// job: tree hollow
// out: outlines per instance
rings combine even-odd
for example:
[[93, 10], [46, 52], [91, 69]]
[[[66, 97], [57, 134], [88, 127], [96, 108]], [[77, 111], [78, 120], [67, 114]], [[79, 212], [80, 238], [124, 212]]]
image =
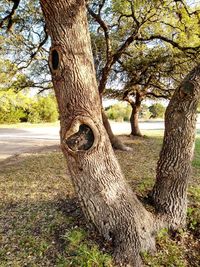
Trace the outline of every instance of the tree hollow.
[[87, 150], [91, 148], [94, 142], [94, 135], [92, 130], [89, 126], [85, 124], [81, 124], [79, 127], [79, 131], [72, 135], [66, 139], [65, 138], [65, 142], [71, 150], [76, 151], [83, 150]]

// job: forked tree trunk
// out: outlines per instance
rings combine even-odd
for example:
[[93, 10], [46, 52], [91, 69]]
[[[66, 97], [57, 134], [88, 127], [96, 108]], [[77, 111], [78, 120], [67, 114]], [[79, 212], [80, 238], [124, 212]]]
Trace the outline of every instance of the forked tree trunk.
[[168, 221], [170, 227], [176, 228], [185, 224], [187, 204], [187, 187], [191, 172], [191, 163], [194, 147], [196, 123], [196, 114], [198, 102], [200, 98], [200, 64], [186, 77], [180, 86], [175, 92], [166, 111], [165, 118], [165, 131], [163, 145], [160, 155], [160, 158], [157, 165], [157, 173], [156, 182], [152, 192], [152, 197], [157, 211], [161, 214], [165, 214], [166, 221]]
[[103, 123], [109, 138], [113, 148], [116, 149], [124, 151], [129, 151], [133, 150], [129, 147], [123, 144], [123, 142], [115, 135], [114, 134], [112, 130], [111, 126], [107, 117], [104, 110], [102, 108], [102, 117]]
[[85, 5], [84, 0], [40, 0], [45, 18], [48, 31], [51, 37], [52, 43], [49, 60], [52, 77], [59, 108], [61, 128], [60, 132], [62, 149], [66, 157], [68, 166], [72, 181], [86, 217], [95, 225], [100, 233], [108, 240], [112, 240], [114, 249], [115, 258], [120, 266], [141, 266], [140, 251], [155, 248], [154, 240], [153, 217], [148, 213], [128, 186], [122, 174], [102, 122], [101, 107], [97, 86], [90, 43], [90, 39], [87, 24]]
[[[105, 238], [113, 242], [114, 254], [117, 263], [121, 266], [131, 266], [138, 267], [142, 266], [140, 252], [155, 248], [154, 236], [155, 232], [154, 218], [143, 206], [128, 186], [122, 174], [102, 122], [101, 107], [96, 81], [86, 16], [85, 4], [84, 0], [40, 0], [45, 18], [47, 28], [52, 40], [52, 45], [49, 58], [50, 67], [60, 114], [61, 132], [60, 130], [61, 145], [75, 189], [86, 217], [91, 221]], [[180, 186], [180, 179], [185, 177], [177, 175], [177, 181], [171, 178], [167, 179], [159, 176], [153, 194], [154, 200], [159, 206], [161, 211], [168, 213], [167, 209], [163, 208], [162, 204], [166, 200], [170, 210], [176, 212], [177, 204], [173, 201], [182, 201], [168, 197], [171, 192], [174, 198], [173, 184], [181, 191], [186, 190], [186, 186]], [[178, 136], [178, 130], [173, 128], [167, 128], [175, 138], [179, 138], [183, 141], [178, 144], [187, 146], [187, 153], [175, 146], [178, 151], [183, 152], [183, 155], [179, 153], [173, 166], [180, 160], [180, 164], [190, 165], [186, 161], [191, 155], [191, 149], [193, 134], [190, 130], [181, 124], [184, 129], [185, 133], [180, 133], [187, 139], [185, 143], [183, 137]], [[176, 106], [180, 107], [175, 97], [171, 104], [172, 111], [176, 110], [178, 119], [190, 126], [186, 120], [192, 121], [192, 130], [194, 130], [194, 116], [192, 112], [187, 119], [183, 119], [179, 109], [177, 111]], [[193, 89], [192, 94], [187, 94], [189, 86], [175, 94], [184, 95], [179, 101], [184, 103], [194, 94], [195, 102], [197, 98], [197, 87]], [[173, 145], [174, 140], [167, 139], [170, 133], [166, 133], [164, 148]], [[196, 105], [191, 97], [191, 107], [188, 101], [186, 106], [194, 112]], [[178, 195], [182, 197], [184, 204], [180, 207], [185, 209], [185, 192]], [[165, 166], [165, 161], [161, 160], [158, 174]], [[182, 166], [187, 173], [187, 179], [189, 174], [189, 166]], [[163, 190], [164, 180], [167, 188]], [[172, 150], [169, 156], [173, 159]], [[171, 168], [170, 162], [166, 165]], [[175, 170], [181, 171], [180, 168]]]

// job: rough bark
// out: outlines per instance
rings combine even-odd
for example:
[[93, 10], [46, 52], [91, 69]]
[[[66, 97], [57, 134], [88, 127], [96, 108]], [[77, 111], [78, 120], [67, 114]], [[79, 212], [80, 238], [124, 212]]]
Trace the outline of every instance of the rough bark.
[[[61, 128], [60, 132], [61, 146], [66, 159], [71, 178], [81, 205], [86, 217], [93, 223], [104, 238], [113, 242], [114, 256], [119, 266], [133, 266], [138, 267], [142, 266], [140, 252], [155, 248], [154, 235], [157, 228], [154, 217], [148, 212], [130, 189], [123, 176], [102, 122], [101, 105], [96, 81], [87, 23], [85, 4], [84, 0], [40, 0], [48, 31], [51, 37], [52, 43], [49, 60], [53, 83], [59, 108]], [[194, 140], [195, 122], [195, 113], [199, 96], [199, 87], [200, 65], [185, 80], [175, 94], [167, 110], [166, 117], [166, 129], [163, 148], [161, 153], [157, 171], [157, 180], [152, 195], [159, 214], [163, 214], [162, 218], [167, 218], [172, 225], [180, 224], [185, 218], [187, 184], [190, 173], [190, 162]]]
[[163, 145], [157, 167], [157, 173], [156, 182], [152, 192], [152, 196], [156, 209], [160, 214], [164, 214], [164, 218], [168, 223], [170, 227], [176, 228], [185, 224], [187, 204], [187, 187], [191, 172], [191, 161], [193, 153], [195, 137], [196, 117], [197, 105], [200, 98], [200, 65], [189, 73], [180, 86], [175, 92], [166, 111], [165, 118], [165, 131]]
[[102, 118], [104, 126], [106, 130], [111, 143], [113, 148], [116, 149], [124, 151], [130, 151], [133, 149], [129, 147], [123, 144], [123, 143], [119, 138], [114, 135], [112, 130], [108, 119], [106, 115], [104, 110], [102, 108]]
[[141, 266], [140, 252], [149, 249], [154, 249], [154, 232], [153, 217], [149, 212], [148, 213], [127, 184], [122, 174], [102, 122], [101, 107], [95, 75], [86, 16], [85, 3], [83, 0], [40, 0], [44, 15], [48, 32], [51, 37], [52, 43], [49, 60], [53, 83], [59, 108], [61, 128], [60, 133], [62, 149], [67, 161], [69, 172], [81, 205], [86, 217], [93, 223], [101, 234], [108, 240], [113, 241], [114, 255], [117, 263], [121, 266]]
[[140, 110], [134, 103], [132, 106], [131, 104], [132, 110], [130, 119], [131, 129], [131, 135], [134, 136], [142, 136], [139, 126], [139, 110]]
[[136, 91], [136, 95], [135, 98], [136, 98], [134, 103], [131, 103], [132, 111], [130, 119], [131, 127], [131, 135], [134, 136], [142, 136], [141, 132], [139, 128], [139, 114], [141, 107], [142, 100], [140, 95]]

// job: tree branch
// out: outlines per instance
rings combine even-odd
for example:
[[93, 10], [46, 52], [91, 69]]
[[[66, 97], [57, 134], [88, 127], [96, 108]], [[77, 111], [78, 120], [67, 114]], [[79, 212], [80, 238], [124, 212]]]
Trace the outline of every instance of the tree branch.
[[34, 58], [44, 44], [47, 42], [48, 38], [48, 34], [46, 29], [46, 25], [45, 24], [44, 29], [45, 34], [44, 38], [39, 44], [35, 52], [31, 54], [31, 59]]
[[169, 99], [169, 96], [162, 94], [164, 95], [158, 95], [152, 92], [148, 92], [147, 91], [146, 96], [152, 96], [156, 98], [160, 98]]
[[100, 15], [102, 8], [103, 8], [106, 1], [107, 0], [103, 0], [99, 5], [99, 9], [98, 14]]
[[[87, 8], [89, 13], [99, 24], [103, 30], [106, 43], [107, 51], [107, 60], [105, 65], [103, 69], [102, 70], [102, 75], [98, 87], [100, 95], [102, 94], [105, 88], [108, 76], [110, 72], [112, 66], [115, 64], [122, 54], [135, 39], [138, 33], [139, 27], [140, 27], [139, 23], [135, 17], [134, 21], [135, 21], [137, 25], [134, 31], [124, 42], [118, 49], [114, 54], [112, 54], [111, 47], [109, 32], [109, 27], [101, 17], [99, 11], [97, 15], [87, 4]], [[134, 17], [134, 13], [129, 16]], [[132, 12], [134, 11], [132, 8]]]
[[13, 24], [13, 17], [19, 5], [20, 1], [21, 0], [10, 0], [14, 3], [12, 9], [8, 15], [4, 17], [0, 23], [0, 28], [2, 28], [2, 27], [4, 23], [4, 22], [8, 21], [7, 30], [8, 31], [10, 30]]
[[[147, 38], [137, 37], [136, 40], [141, 41], [149, 41], [154, 40], [158, 39], [156, 40], [161, 40], [166, 42], [170, 44], [174, 47], [179, 49], [180, 50], [184, 52], [186, 52], [190, 54], [194, 54], [196, 52], [200, 49], [200, 45], [195, 47], [186, 46], [186, 47], [181, 46], [176, 42], [166, 37], [159, 35], [153, 35]], [[192, 52], [193, 51], [195, 52]]]
[[109, 28], [107, 24], [103, 21], [101, 17], [100, 12], [102, 8], [102, 6], [100, 6], [98, 14], [97, 14], [94, 12], [93, 11], [89, 6], [90, 5], [87, 5], [87, 9], [90, 15], [98, 22], [100, 26], [103, 30], [104, 31], [104, 35], [106, 43], [106, 51], [107, 59], [109, 59], [111, 55], [111, 44], [109, 34]]

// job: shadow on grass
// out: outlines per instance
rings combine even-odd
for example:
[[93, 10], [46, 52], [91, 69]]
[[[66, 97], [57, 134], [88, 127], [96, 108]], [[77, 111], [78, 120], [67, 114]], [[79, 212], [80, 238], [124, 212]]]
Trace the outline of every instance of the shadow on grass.
[[[1, 266], [68, 266], [69, 262], [68, 258], [75, 257], [76, 249], [72, 248], [67, 237], [75, 228], [77, 232], [85, 232], [83, 242], [89, 251], [88, 247], [95, 246], [105, 247], [105, 245], [92, 226], [87, 223], [79, 206], [76, 198], [69, 198], [67, 199], [60, 199], [50, 202], [35, 202], [37, 203], [22, 202], [16, 203], [12, 202], [1, 205], [0, 228], [1, 228], [0, 251], [0, 258]], [[69, 265], [73, 267], [77, 265]]]
[[[101, 250], [110, 251], [110, 244], [105, 244], [91, 225], [86, 222], [74, 195], [70, 181], [66, 173], [65, 160], [60, 152], [55, 152], [29, 156], [17, 161], [11, 165], [6, 165], [1, 168], [0, 179], [0, 267], [14, 266], [18, 267], [25, 266], [73, 267], [90, 266], [113, 266], [105, 263], [107, 259], [95, 246], [100, 247]], [[154, 181], [156, 164], [160, 150], [162, 137], [158, 135], [153, 137], [133, 139], [133, 140], [125, 136], [123, 141], [133, 148], [133, 152], [127, 152], [115, 151], [120, 162], [126, 178], [131, 187], [141, 193], [148, 191]], [[170, 246], [169, 252], [165, 253], [166, 247], [165, 245], [159, 254], [163, 257], [166, 257], [166, 266], [171, 266], [168, 261], [168, 257], [171, 257], [174, 245], [178, 246], [178, 250], [183, 253], [194, 255], [188, 266], [199, 266], [197, 262], [197, 256], [198, 251], [196, 239], [186, 232], [185, 243], [177, 241]], [[189, 225], [197, 234], [196, 226], [198, 205], [199, 199], [199, 192], [194, 182], [192, 191], [190, 188], [190, 199], [195, 197], [190, 205], [190, 217]], [[195, 160], [200, 152], [200, 139], [197, 140]], [[93, 265], [85, 264], [86, 260], [91, 261], [99, 263]], [[160, 262], [160, 257], [155, 264], [150, 266], [159, 266]], [[200, 177], [196, 174], [196, 178]]]

